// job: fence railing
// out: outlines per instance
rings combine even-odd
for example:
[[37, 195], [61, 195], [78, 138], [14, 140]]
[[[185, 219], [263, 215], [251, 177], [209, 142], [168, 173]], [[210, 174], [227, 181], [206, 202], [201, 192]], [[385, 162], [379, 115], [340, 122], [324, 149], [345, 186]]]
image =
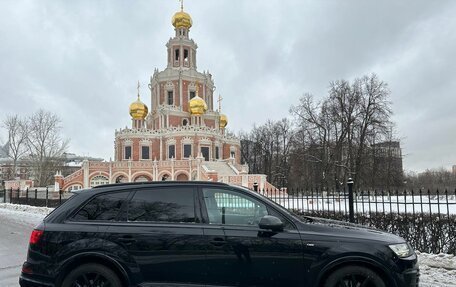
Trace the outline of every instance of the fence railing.
[[371, 214], [378, 213], [385, 215], [397, 213], [405, 214], [403, 216], [417, 216], [425, 214], [438, 214], [442, 216], [456, 215], [456, 191], [442, 191], [420, 190], [416, 191], [412, 190], [406, 191], [361, 191], [353, 192], [353, 203], [350, 202], [348, 189], [339, 191], [325, 191], [313, 190], [307, 191], [296, 189], [290, 189], [286, 190], [260, 190], [258, 192], [270, 198], [281, 205], [291, 210], [295, 210], [304, 213], [317, 211], [322, 214], [329, 217], [333, 216], [337, 213], [342, 213], [348, 222], [350, 218], [350, 205], [353, 205], [354, 217], [354, 221], [357, 222], [363, 217], [369, 218]]
[[21, 204], [34, 206], [49, 207], [57, 207], [68, 199], [73, 194], [65, 193], [61, 190], [57, 192], [50, 191], [48, 188], [39, 188], [22, 190], [18, 189], [12, 189], [0, 190], [0, 202], [6, 203], [17, 204]]
[[[324, 191], [314, 190], [306, 191], [298, 189], [278, 190], [259, 190], [258, 192], [268, 197], [279, 204], [299, 215], [315, 216], [333, 219], [348, 221], [373, 227], [399, 235], [411, 243], [414, 248], [423, 252], [456, 254], [456, 191], [407, 190], [401, 191], [352, 191], [353, 201], [350, 200], [350, 192], [348, 188], [340, 191]], [[354, 211], [350, 221], [350, 209]]]

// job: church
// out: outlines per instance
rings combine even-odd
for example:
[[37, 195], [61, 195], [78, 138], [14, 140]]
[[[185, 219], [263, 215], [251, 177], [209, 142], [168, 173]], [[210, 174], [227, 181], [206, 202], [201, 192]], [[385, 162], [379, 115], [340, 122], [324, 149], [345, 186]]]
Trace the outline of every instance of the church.
[[210, 72], [201, 72], [197, 70], [197, 44], [189, 36], [192, 20], [191, 16], [185, 12], [181, 3], [181, 8], [172, 18], [175, 35], [166, 43], [167, 67], [162, 71], [155, 69], [149, 81], [150, 100], [141, 99], [139, 82], [136, 99], [130, 106], [131, 126], [115, 131], [114, 150], [114, 160], [106, 162], [84, 160], [80, 169], [64, 178], [59, 171], [55, 176], [55, 189], [67, 191], [93, 187], [98, 185], [112, 183], [171, 180], [180, 181], [196, 180], [224, 182], [252, 188], [257, 185], [261, 189], [274, 188], [267, 182], [266, 175], [258, 174], [248, 174], [248, 165], [241, 165], [240, 140], [236, 137], [227, 133], [225, 129], [228, 123], [228, 119], [221, 109], [221, 96], [214, 103], [214, 81]]

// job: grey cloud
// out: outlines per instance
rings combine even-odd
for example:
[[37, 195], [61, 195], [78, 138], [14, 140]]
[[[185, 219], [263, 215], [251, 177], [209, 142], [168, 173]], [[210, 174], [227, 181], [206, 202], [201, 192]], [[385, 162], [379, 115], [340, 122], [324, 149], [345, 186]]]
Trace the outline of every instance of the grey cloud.
[[[250, 129], [254, 123], [261, 124], [270, 118], [279, 119], [288, 115], [288, 110], [304, 92], [311, 92], [317, 97], [325, 96], [329, 81], [343, 78], [348, 79], [375, 72], [390, 85], [398, 129], [398, 136], [404, 139], [405, 168], [417, 170], [456, 164], [456, 156], [453, 151], [455, 140], [455, 117], [452, 112], [456, 102], [454, 95], [455, 51], [456, 5], [453, 1], [426, 1], [324, 1], [196, 0], [185, 2], [186, 10], [193, 16], [194, 25], [190, 34], [198, 44], [198, 69], [212, 71], [217, 88], [216, 93], [224, 97], [223, 110], [229, 117], [229, 128], [235, 131]], [[142, 83], [141, 95], [147, 103], [150, 98], [146, 84], [154, 68], [163, 69], [166, 65], [166, 42], [174, 34], [170, 20], [179, 5], [177, 1], [30, 1], [3, 1], [0, 5], [0, 95], [1, 99], [0, 114], [15, 113], [28, 114], [40, 108], [54, 110], [62, 119], [65, 135], [71, 138], [71, 151], [107, 158], [112, 157], [114, 129], [129, 125], [128, 104], [135, 99], [137, 80]]]

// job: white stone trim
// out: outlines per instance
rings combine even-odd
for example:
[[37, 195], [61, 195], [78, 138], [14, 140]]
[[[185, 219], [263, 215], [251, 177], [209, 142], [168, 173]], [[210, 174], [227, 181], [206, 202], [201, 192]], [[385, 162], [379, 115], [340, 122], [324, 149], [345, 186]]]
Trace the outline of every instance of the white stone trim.
[[198, 141], [201, 146], [201, 144], [206, 145], [212, 145], [212, 141], [208, 138], [204, 137], [204, 138], [199, 139], [199, 141]]
[[181, 139], [182, 143], [189, 144], [193, 144], [194, 141], [193, 138], [189, 137], [184, 137]]

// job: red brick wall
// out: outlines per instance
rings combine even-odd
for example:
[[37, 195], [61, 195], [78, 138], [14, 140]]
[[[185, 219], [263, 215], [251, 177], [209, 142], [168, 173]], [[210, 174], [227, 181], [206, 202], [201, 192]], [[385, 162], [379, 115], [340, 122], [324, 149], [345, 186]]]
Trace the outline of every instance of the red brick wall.
[[215, 120], [205, 119], [204, 121], [206, 126], [213, 128], [215, 128]]
[[181, 126], [182, 124], [182, 117], [176, 116], [169, 116], [169, 122], [170, 126], [177, 127], [177, 126]]
[[155, 160], [154, 159], [160, 160], [160, 141], [159, 139], [155, 139], [153, 140], [152, 141], [151, 158], [151, 159]]

